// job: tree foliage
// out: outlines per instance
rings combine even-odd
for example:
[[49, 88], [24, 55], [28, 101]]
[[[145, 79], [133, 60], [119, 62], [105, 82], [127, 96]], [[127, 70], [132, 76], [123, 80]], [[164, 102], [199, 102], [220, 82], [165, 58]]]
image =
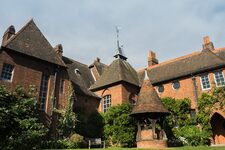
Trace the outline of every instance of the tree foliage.
[[43, 124], [39, 121], [38, 116], [38, 114], [36, 110], [36, 104], [37, 100], [36, 100], [34, 91], [34, 87], [29, 88], [31, 89], [27, 93], [20, 87], [19, 87], [13, 92], [12, 93], [7, 91], [6, 90], [3, 86], [0, 86], [0, 140], [0, 144], [2, 149], [35, 149], [39, 147], [42, 140], [45, 136], [47, 132], [47, 128], [45, 128]]
[[190, 112], [190, 100], [186, 99], [176, 100], [177, 99], [166, 97], [168, 98], [163, 98], [162, 101], [167, 109], [169, 110], [170, 114], [170, 115], [165, 118], [164, 127], [167, 135], [169, 139], [174, 138], [176, 137], [173, 130], [180, 127], [192, 124], [192, 120], [189, 116]]
[[132, 118], [128, 115], [131, 113], [132, 109], [132, 105], [130, 104], [122, 104], [120, 105], [111, 107], [104, 115], [105, 126], [104, 127], [104, 136], [106, 140], [114, 146], [128, 147], [132, 147], [133, 146], [135, 142], [136, 132], [136, 124], [133, 118]]
[[76, 132], [80, 134], [86, 136], [84, 137], [95, 138], [101, 138], [102, 136], [103, 124], [104, 120], [102, 115], [101, 114], [97, 112], [93, 112], [90, 116], [85, 115], [84, 109], [80, 108], [77, 108], [76, 111], [78, 120], [76, 128]]

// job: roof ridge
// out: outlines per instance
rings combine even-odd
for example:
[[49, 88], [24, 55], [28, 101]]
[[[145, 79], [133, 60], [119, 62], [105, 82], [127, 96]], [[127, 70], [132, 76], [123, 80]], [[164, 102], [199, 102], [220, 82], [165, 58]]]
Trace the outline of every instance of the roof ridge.
[[[181, 60], [189, 57], [197, 55], [201, 53], [201, 51], [196, 51], [194, 52], [193, 52], [189, 54], [175, 58], [165, 61], [155, 65], [147, 67], [147, 69], [151, 69], [159, 66], [166, 65], [166, 64]], [[140, 68], [139, 70], [141, 70]]]
[[217, 56], [215, 57], [222, 61], [225, 61], [225, 59], [221, 57], [218, 55], [217, 54], [217, 53], [210, 50], [209, 49], [209, 53], [210, 53], [215, 56]]
[[[167, 60], [158, 64], [148, 67], [147, 68], [147, 69], [151, 69], [162, 65], [166, 65], [166, 64], [174, 62], [180, 60], [187, 58], [192, 56], [197, 55], [203, 52], [201, 51], [196, 51], [194, 52], [193, 52], [189, 54], [175, 58], [173, 58], [169, 60]], [[217, 57], [219, 57], [219, 56], [215, 54], [216, 53], [220, 51], [221, 51], [225, 50], [225, 47], [220, 47], [222, 48], [218, 48], [213, 51], [210, 52], [214, 53]], [[138, 72], [143, 70], [143, 68], [142, 68], [141, 68], [136, 71]], [[220, 59], [224, 60], [221, 58], [220, 58]]]
[[[88, 65], [87, 64], [85, 64], [73, 59], [73, 58], [66, 57], [67, 58], [73, 61], [73, 62], [79, 63], [81, 65], [88, 67]], [[64, 56], [65, 57], [65, 56]]]

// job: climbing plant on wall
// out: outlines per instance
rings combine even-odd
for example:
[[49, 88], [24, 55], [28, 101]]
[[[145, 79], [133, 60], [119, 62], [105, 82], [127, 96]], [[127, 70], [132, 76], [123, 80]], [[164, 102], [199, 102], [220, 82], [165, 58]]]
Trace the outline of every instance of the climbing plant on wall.
[[198, 101], [198, 104], [197, 113], [195, 117], [191, 117], [190, 114], [191, 108], [190, 104], [190, 100], [186, 99], [176, 100], [178, 99], [168, 98], [163, 98], [162, 101], [171, 114], [165, 118], [164, 127], [167, 134], [169, 140], [169, 144], [175, 146], [180, 144], [196, 146], [199, 145], [205, 145], [209, 144], [209, 140], [212, 135], [212, 129], [210, 123], [210, 118], [212, 114], [213, 110], [224, 110], [225, 102], [225, 87], [219, 87], [221, 88], [217, 88], [213, 89], [210, 93], [203, 93], [200, 97]]
[[70, 85], [69, 94], [67, 100], [67, 102], [65, 110], [59, 110], [57, 111], [60, 115], [58, 126], [59, 132], [62, 138], [67, 138], [73, 134], [74, 132], [75, 134], [75, 128], [77, 120], [77, 117], [73, 110], [73, 106], [75, 98], [75, 95], [74, 90], [72, 84]]

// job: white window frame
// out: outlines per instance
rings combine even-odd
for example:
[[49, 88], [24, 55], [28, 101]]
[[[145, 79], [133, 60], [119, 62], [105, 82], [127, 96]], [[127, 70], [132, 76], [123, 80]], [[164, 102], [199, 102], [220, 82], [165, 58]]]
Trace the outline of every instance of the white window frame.
[[218, 85], [216, 78], [216, 77], [215, 73], [220, 72], [222, 73], [222, 76], [225, 82], [224, 73], [223, 75], [223, 70], [219, 70], [217, 71], [216, 71], [212, 74], [214, 74], [214, 80], [216, 84], [216, 87], [220, 87], [225, 86], [225, 84], [223, 85]]
[[[1, 80], [9, 82], [12, 82], [15, 68], [15, 66], [11, 64], [7, 63], [3, 63], [2, 70], [0, 78]], [[10, 65], [14, 68], [12, 68], [11, 77], [10, 79], [3, 78], [2, 76], [4, 68], [4, 65]]]
[[[209, 76], [209, 74], [202, 74], [201, 76], [200, 74], [200, 78], [201, 86], [202, 90], [210, 90], [211, 88], [211, 84]], [[202, 77], [203, 76], [207, 76], [209, 83], [210, 87], [208, 88], [203, 88]]]
[[[111, 106], [112, 102], [111, 99], [111, 95], [109, 94], [110, 95], [105, 95], [103, 98], [103, 104], [102, 102], [103, 106], [103, 111], [104, 113], [108, 111], [108, 110]], [[106, 101], [106, 102], [105, 103], [105, 101]], [[108, 101], [108, 102], [107, 103], [107, 101]]]

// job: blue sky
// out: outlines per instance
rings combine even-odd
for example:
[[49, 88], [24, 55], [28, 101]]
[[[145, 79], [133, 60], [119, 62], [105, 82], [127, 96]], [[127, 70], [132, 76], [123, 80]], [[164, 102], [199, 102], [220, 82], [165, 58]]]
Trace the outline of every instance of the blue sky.
[[91, 64], [96, 57], [100, 57], [102, 62], [109, 64], [115, 59], [113, 57], [116, 52], [116, 33], [115, 26], [120, 26], [120, 41], [123, 46], [125, 53], [128, 58], [128, 62], [137, 69], [147, 66], [147, 57], [149, 50], [153, 50], [156, 54], [160, 62], [188, 54], [194, 51], [200, 51], [202, 47], [203, 36], [208, 35], [214, 43], [215, 48], [225, 47], [225, 0], [219, 0], [153, 0], [77, 0], [15, 0], [13, 1], [2, 1], [0, 12], [0, 34], [2, 35], [8, 26], [14, 25], [17, 31], [32, 18], [53, 47], [60, 42], [63, 45], [64, 55], [86, 64]]

